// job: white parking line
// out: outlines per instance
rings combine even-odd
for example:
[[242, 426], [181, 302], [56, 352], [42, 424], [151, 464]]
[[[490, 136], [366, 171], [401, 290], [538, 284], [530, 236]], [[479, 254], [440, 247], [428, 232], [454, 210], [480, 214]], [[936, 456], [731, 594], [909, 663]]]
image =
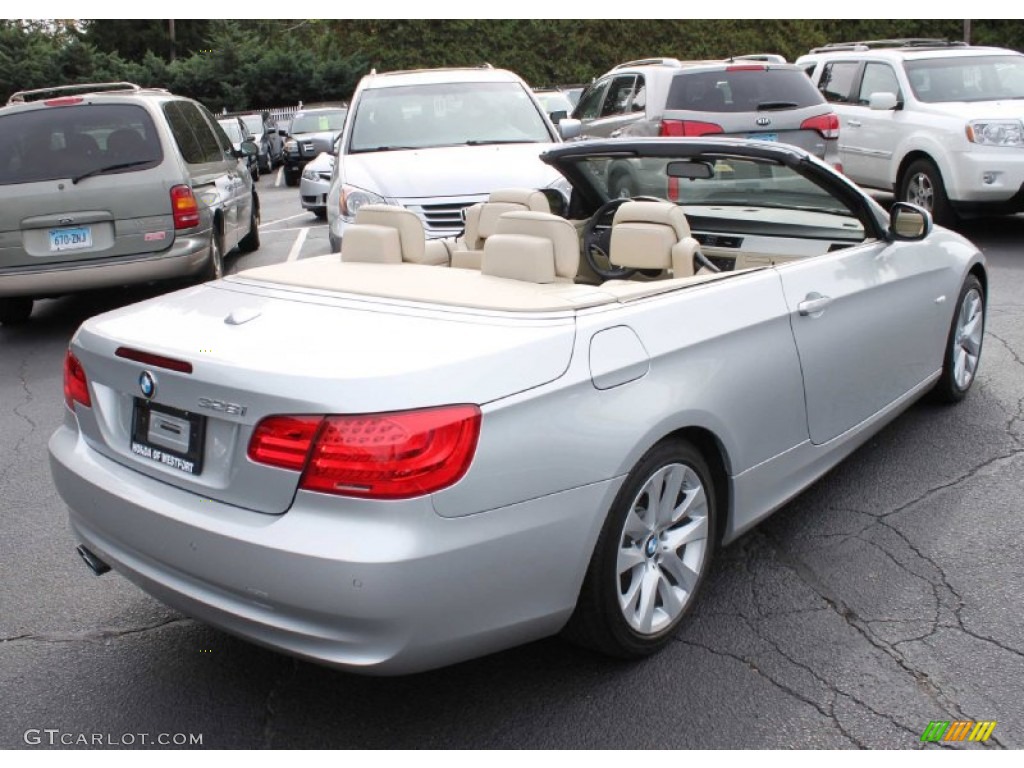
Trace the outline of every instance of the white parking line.
[[290, 262], [297, 259], [308, 234], [309, 228], [302, 228], [299, 232], [293, 245], [287, 257], [286, 261]]
[[284, 221], [288, 221], [292, 219], [297, 218], [301, 216], [308, 216], [310, 215], [308, 211], [302, 211], [302, 212], [286, 217], [268, 222], [261, 223], [260, 230], [265, 228]]
[[284, 166], [282, 165], [279, 169], [275, 180], [274, 187], [280, 187], [283, 180]]
[[279, 233], [285, 233], [294, 232], [306, 229], [307, 230], [312, 230], [314, 229], [321, 230], [327, 227], [325, 223], [323, 224], [312, 225], [303, 227], [302, 226], [282, 228], [272, 230], [264, 232], [261, 232], [261, 236], [275, 235]]

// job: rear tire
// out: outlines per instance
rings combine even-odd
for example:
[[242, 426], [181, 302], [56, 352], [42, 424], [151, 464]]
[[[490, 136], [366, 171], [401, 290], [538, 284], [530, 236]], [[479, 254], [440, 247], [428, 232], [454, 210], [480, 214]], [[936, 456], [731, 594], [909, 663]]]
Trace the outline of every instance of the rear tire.
[[952, 207], [948, 199], [941, 174], [935, 164], [929, 159], [920, 159], [910, 163], [899, 182], [897, 199], [917, 205], [929, 211], [935, 223], [945, 227], [955, 227], [960, 219]]
[[0, 324], [7, 325], [16, 325], [26, 323], [30, 317], [33, 307], [34, 302], [32, 298], [18, 297], [12, 297], [10, 298], [0, 298]]
[[239, 241], [239, 251], [243, 253], [250, 253], [257, 250], [260, 246], [260, 235], [259, 231], [260, 219], [259, 201], [254, 193], [251, 209], [249, 233]]
[[982, 348], [985, 320], [985, 294], [980, 280], [973, 274], [966, 278], [960, 292], [946, 343], [942, 373], [933, 391], [934, 400], [950, 404], [958, 402], [965, 397], [976, 377]]
[[629, 473], [613, 504], [598, 539], [575, 610], [563, 632], [568, 640], [611, 656], [628, 659], [645, 657], [665, 647], [694, 603], [714, 553], [717, 509], [714, 479], [706, 460], [692, 444], [680, 439], [668, 439], [654, 446]]
[[221, 234], [217, 228], [214, 228], [211, 238], [210, 247], [210, 252], [207, 264], [201, 275], [201, 282], [206, 282], [219, 279], [224, 276], [224, 258], [222, 240]]
[[327, 220], [327, 211], [325, 207], [319, 207], [312, 210], [317, 219], [322, 220]]

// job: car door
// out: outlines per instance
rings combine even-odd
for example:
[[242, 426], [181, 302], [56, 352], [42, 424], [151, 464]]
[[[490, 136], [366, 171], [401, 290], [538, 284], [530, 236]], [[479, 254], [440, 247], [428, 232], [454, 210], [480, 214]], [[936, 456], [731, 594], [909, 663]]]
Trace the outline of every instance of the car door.
[[612, 78], [608, 77], [594, 83], [585, 91], [573, 113], [572, 117], [581, 121], [583, 135], [588, 136], [599, 135], [591, 132], [591, 126], [600, 119], [603, 102]]
[[204, 109], [209, 128], [212, 132], [220, 150], [222, 176], [217, 181], [218, 187], [224, 191], [224, 249], [225, 253], [234, 248], [245, 234], [249, 223], [251, 200], [251, 178], [248, 168], [248, 157], [236, 158], [232, 142], [215, 118]]
[[908, 393], [939, 369], [945, 338], [935, 330], [946, 325], [949, 302], [956, 302], [955, 286], [957, 278], [951, 256], [923, 242], [890, 242], [869, 237], [866, 242], [775, 267], [782, 282], [803, 372], [808, 425], [812, 442], [821, 445], [849, 430]]
[[898, 109], [874, 110], [869, 107], [870, 96], [874, 93], [893, 93], [899, 106], [904, 100], [893, 66], [885, 62], [866, 62], [859, 80], [855, 95], [847, 109], [850, 113], [847, 125], [852, 135], [851, 144], [856, 144], [856, 182], [871, 187], [886, 189], [891, 187], [893, 180], [890, 176], [893, 154], [904, 132], [903, 113]]
[[860, 130], [864, 110], [852, 105], [854, 88], [859, 79], [862, 64], [857, 61], [840, 61], [826, 61], [822, 66], [817, 86], [825, 98], [832, 106], [840, 120], [840, 130], [838, 142], [838, 150], [844, 173], [850, 178], [861, 184], [861, 175], [864, 171], [864, 148], [862, 144], [863, 136]]

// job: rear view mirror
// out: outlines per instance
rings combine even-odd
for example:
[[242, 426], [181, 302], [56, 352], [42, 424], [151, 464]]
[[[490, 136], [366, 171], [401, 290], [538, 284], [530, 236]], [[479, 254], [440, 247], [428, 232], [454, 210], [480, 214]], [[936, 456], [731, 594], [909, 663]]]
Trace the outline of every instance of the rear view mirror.
[[712, 163], [705, 161], [671, 161], [667, 167], [667, 176], [674, 178], [699, 179], [710, 179], [714, 177], [714, 169]]
[[916, 241], [924, 239], [932, 230], [933, 225], [931, 216], [924, 208], [905, 202], [895, 202], [890, 211], [890, 224], [889, 231], [890, 239], [896, 241]]
[[871, 110], [876, 110], [883, 111], [895, 109], [898, 104], [896, 94], [889, 92], [875, 92], [870, 94], [869, 98], [868, 105]]
[[582, 131], [582, 124], [580, 120], [568, 118], [564, 118], [558, 124], [559, 132], [563, 140], [569, 140], [578, 137]]

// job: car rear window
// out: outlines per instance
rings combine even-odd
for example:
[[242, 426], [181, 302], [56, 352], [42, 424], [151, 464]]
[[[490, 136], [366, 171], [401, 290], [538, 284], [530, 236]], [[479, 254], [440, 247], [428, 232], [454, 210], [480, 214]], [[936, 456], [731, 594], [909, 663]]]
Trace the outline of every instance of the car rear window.
[[665, 109], [707, 112], [750, 112], [767, 109], [797, 109], [823, 103], [823, 98], [803, 72], [797, 69], [758, 68], [695, 72], [680, 72], [673, 78]]
[[0, 184], [17, 184], [71, 178], [100, 171], [104, 173], [127, 173], [154, 167], [162, 161], [163, 154], [155, 125], [144, 107], [128, 104], [77, 104], [17, 112], [0, 117], [0, 176]]

